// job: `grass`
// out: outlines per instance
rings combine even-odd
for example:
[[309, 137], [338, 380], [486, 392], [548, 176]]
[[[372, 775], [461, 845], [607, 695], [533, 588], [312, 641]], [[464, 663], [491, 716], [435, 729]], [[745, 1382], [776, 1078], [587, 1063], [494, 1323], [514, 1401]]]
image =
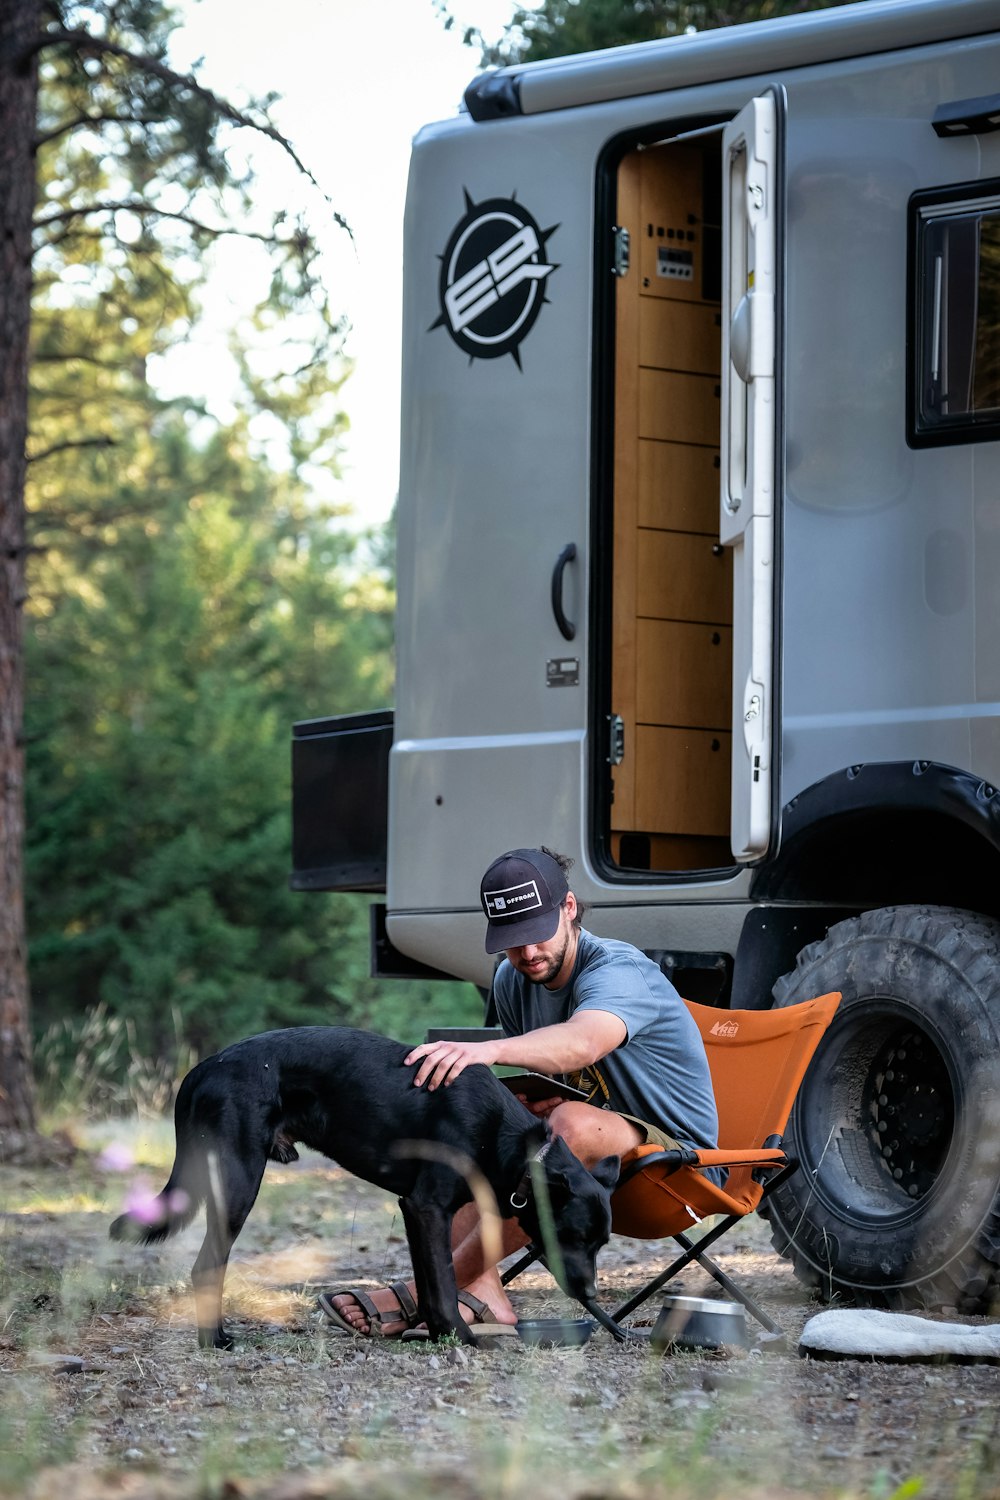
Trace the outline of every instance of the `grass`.
[[[227, 1314], [239, 1343], [230, 1356], [196, 1349], [188, 1274], [202, 1234], [200, 1223], [163, 1248], [143, 1250], [109, 1244], [106, 1231], [135, 1171], [163, 1178], [173, 1149], [169, 1124], [137, 1120], [73, 1129], [92, 1154], [72, 1170], [48, 1168], [41, 1178], [10, 1167], [0, 1173], [0, 1494], [104, 1500], [127, 1482], [166, 1487], [136, 1493], [219, 1496], [236, 1485], [264, 1495], [272, 1478], [342, 1500], [407, 1492], [411, 1500], [508, 1500], [523, 1494], [634, 1500], [753, 1500], [806, 1494], [846, 1500], [982, 1500], [996, 1495], [998, 1371], [817, 1366], [787, 1357], [714, 1362], [693, 1354], [658, 1360], [643, 1350], [619, 1351], [598, 1335], [583, 1352], [511, 1348], [468, 1355], [461, 1347], [362, 1343], [333, 1336], [312, 1308], [320, 1284], [391, 1279], [408, 1269], [398, 1209], [387, 1195], [353, 1180], [319, 1157], [268, 1169], [259, 1202], [236, 1248], [227, 1284]], [[540, 1272], [530, 1274], [516, 1293], [525, 1311], [547, 1316], [564, 1305]], [[768, 1261], [770, 1297], [804, 1317], [782, 1263]], [[30, 1361], [54, 1352], [81, 1356], [86, 1364], [75, 1374], [51, 1374]], [[126, 1168], [104, 1171], [95, 1163], [112, 1146]], [[623, 1258], [611, 1277], [623, 1285], [629, 1273]], [[744, 1263], [761, 1252], [747, 1241]]]
[[169, 1109], [179, 1080], [197, 1060], [183, 1033], [181, 1018], [176, 1009], [172, 1013], [172, 1042], [153, 1058], [139, 1048], [132, 1018], [113, 1014], [101, 1003], [76, 1016], [64, 1018], [50, 1025], [35, 1042], [33, 1060], [40, 1107], [46, 1115], [61, 1121], [90, 1117], [132, 1114], [157, 1119]]

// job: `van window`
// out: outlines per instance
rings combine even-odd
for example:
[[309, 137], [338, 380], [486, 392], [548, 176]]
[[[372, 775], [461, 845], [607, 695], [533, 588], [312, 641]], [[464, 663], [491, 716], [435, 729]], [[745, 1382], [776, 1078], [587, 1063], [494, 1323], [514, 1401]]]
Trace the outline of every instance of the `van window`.
[[911, 324], [916, 336], [911, 338], [911, 390], [909, 440], [915, 446], [994, 439], [1000, 436], [1000, 186], [998, 182], [989, 193], [978, 184], [974, 197], [968, 187], [934, 195], [921, 193], [911, 203]]

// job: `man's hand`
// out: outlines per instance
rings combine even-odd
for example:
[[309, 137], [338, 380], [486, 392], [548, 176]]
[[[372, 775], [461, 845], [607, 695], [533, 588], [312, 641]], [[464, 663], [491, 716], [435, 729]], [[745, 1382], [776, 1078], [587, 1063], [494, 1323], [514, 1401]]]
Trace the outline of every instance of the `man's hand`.
[[557, 1107], [566, 1102], [564, 1096], [558, 1095], [545, 1099], [528, 1099], [524, 1094], [515, 1094], [519, 1101], [524, 1104], [533, 1115], [540, 1118], [547, 1118]]
[[416, 1087], [426, 1085], [431, 1092], [441, 1085], [449, 1085], [470, 1065], [478, 1063], [490, 1066], [496, 1061], [495, 1044], [490, 1042], [467, 1042], [442, 1040], [418, 1045], [403, 1059], [406, 1065], [420, 1064], [413, 1080]]

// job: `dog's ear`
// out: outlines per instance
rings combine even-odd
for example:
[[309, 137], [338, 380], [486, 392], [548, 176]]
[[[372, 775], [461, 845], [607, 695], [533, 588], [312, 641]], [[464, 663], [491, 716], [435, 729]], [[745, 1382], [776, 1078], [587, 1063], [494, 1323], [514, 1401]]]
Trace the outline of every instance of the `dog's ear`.
[[617, 1184], [620, 1173], [621, 1159], [617, 1154], [600, 1159], [590, 1170], [600, 1186], [606, 1188], [608, 1192], [612, 1192]]

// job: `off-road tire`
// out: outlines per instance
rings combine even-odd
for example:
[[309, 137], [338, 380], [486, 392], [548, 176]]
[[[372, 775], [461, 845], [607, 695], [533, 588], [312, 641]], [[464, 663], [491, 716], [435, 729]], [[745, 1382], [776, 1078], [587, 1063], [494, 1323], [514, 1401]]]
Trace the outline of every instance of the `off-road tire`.
[[795, 970], [774, 986], [775, 1005], [787, 1005], [833, 990], [842, 990], [843, 1001], [808, 1071], [786, 1131], [786, 1145], [801, 1167], [764, 1205], [776, 1249], [793, 1260], [797, 1276], [824, 1296], [884, 1306], [984, 1312], [1000, 1302], [1000, 923], [959, 909], [908, 906], [875, 910], [839, 924], [799, 954]]

